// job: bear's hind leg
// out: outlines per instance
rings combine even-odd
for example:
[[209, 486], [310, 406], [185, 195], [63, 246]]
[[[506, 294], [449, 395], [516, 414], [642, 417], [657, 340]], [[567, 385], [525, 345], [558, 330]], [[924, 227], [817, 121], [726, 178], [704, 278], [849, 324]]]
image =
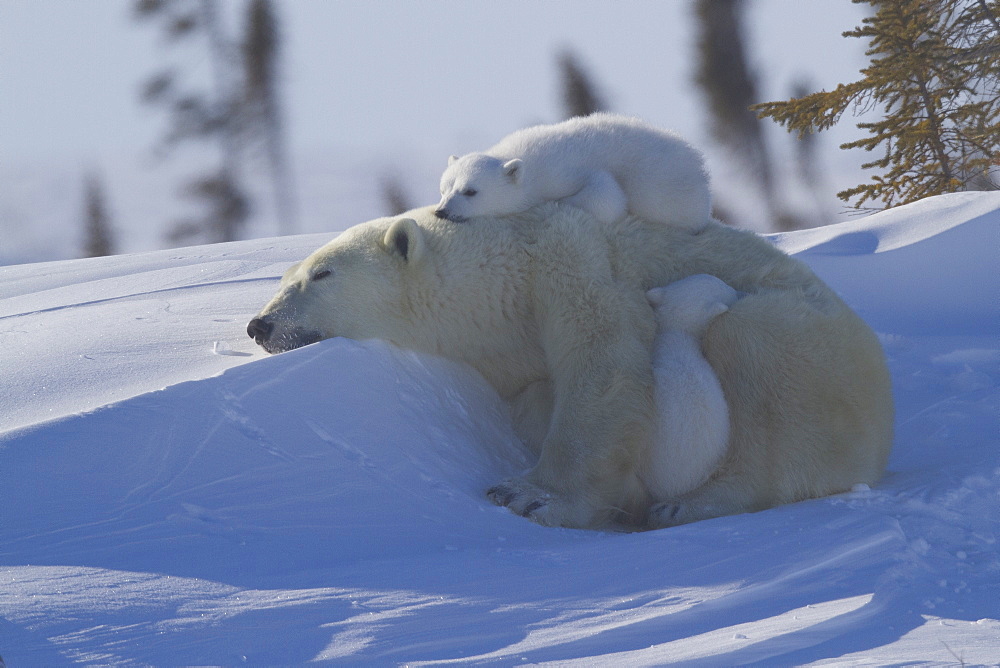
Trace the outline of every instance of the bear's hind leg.
[[627, 212], [627, 197], [613, 175], [603, 169], [590, 173], [583, 187], [577, 193], [561, 200], [566, 203], [586, 211], [603, 223], [610, 224], [623, 218]]

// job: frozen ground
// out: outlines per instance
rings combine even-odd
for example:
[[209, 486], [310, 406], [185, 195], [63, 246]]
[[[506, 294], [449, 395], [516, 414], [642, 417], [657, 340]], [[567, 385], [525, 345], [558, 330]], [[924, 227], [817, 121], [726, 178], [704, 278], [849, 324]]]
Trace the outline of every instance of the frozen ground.
[[244, 334], [245, 323], [270, 296], [283, 269], [328, 239], [312, 235], [99, 259], [0, 267], [0, 653], [8, 666], [67, 664], [266, 665], [324, 661], [349, 665], [436, 664], [737, 665], [998, 664], [1000, 656], [1000, 193], [939, 197], [849, 223], [774, 237], [775, 242], [810, 264], [879, 332], [890, 360], [897, 404], [897, 442], [886, 478], [873, 489], [655, 532], [619, 534], [541, 528], [489, 504], [482, 493], [491, 483], [528, 465], [495, 394], [467, 369], [374, 343], [335, 339], [274, 357], [264, 356]]

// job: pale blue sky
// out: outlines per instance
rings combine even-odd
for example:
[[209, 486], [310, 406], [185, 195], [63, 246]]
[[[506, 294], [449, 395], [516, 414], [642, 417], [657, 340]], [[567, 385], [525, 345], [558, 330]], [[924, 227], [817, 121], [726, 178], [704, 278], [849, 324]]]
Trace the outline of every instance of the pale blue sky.
[[[496, 136], [528, 121], [556, 120], [559, 114], [553, 53], [565, 45], [577, 51], [616, 108], [689, 133], [700, 126], [698, 100], [690, 85], [689, 47], [693, 37], [689, 3], [682, 0], [555, 0], [459, 1], [455, 0], [391, 1], [286, 0], [278, 3], [288, 41], [284, 75], [295, 144], [396, 144], [409, 141], [446, 148], [470, 135]], [[11, 157], [86, 151], [102, 146], [139, 147], [159, 133], [160, 120], [136, 101], [139, 82], [169, 57], [154, 25], [132, 21], [130, 0], [0, 0], [0, 123], [4, 136], [0, 148]], [[845, 0], [758, 0], [750, 14], [757, 61], [767, 73], [766, 82], [778, 95], [793, 77], [803, 74], [831, 85], [857, 73], [861, 42], [840, 38], [839, 31], [852, 27], [862, 11]], [[187, 63], [195, 66], [204, 53], [194, 53]]]

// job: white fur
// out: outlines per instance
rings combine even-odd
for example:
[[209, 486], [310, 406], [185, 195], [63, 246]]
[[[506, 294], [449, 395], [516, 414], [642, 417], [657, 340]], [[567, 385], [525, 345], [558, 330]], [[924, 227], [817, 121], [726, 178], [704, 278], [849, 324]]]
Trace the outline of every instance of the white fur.
[[653, 354], [653, 373], [657, 412], [657, 432], [640, 476], [655, 498], [668, 499], [692, 491], [706, 481], [722, 460], [729, 437], [729, 416], [725, 396], [716, 374], [702, 354], [700, 341], [711, 322], [737, 300], [738, 293], [718, 278], [705, 274], [697, 274], [665, 286], [652, 289], [646, 293], [656, 315], [657, 329]]
[[[879, 342], [868, 326], [805, 266], [754, 234], [712, 222], [700, 233], [631, 217], [607, 226], [578, 208], [548, 204], [509, 218], [482, 217], [469, 226], [438, 219], [430, 207], [410, 212], [406, 217], [374, 220], [347, 231], [287, 272], [276, 295], [247, 329], [270, 352], [279, 352], [327, 337], [374, 338], [470, 364], [509, 402], [517, 431], [538, 456], [537, 464], [521, 478], [501, 481], [487, 493], [493, 501], [544, 525], [595, 528], [623, 522], [638, 527], [659, 527], [768, 508], [778, 504], [849, 490], [855, 483], [874, 484], [883, 472], [892, 442], [893, 410], [889, 377]], [[727, 400], [731, 429], [725, 454], [707, 482], [684, 495], [653, 495], [641, 479], [657, 429], [652, 353], [657, 324], [645, 291], [700, 273], [711, 274], [745, 294], [701, 336], [702, 352], [717, 376]]]
[[697, 231], [703, 228], [710, 218], [710, 197], [708, 179], [700, 153], [675, 134], [654, 127], [634, 118], [604, 112], [585, 117], [578, 117], [556, 124], [530, 127], [512, 133], [485, 152], [451, 157], [440, 183], [441, 199], [436, 211], [437, 216], [459, 222], [475, 216], [515, 214], [546, 201], [560, 200], [585, 210], [602, 222], [611, 223], [623, 218], [627, 213]]

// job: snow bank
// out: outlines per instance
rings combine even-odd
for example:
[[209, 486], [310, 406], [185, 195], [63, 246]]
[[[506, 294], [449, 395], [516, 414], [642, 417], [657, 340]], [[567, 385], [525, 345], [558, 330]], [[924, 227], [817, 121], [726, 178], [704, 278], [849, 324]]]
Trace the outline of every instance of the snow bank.
[[913, 205], [896, 208], [858, 220], [806, 231], [773, 235], [778, 246], [804, 260], [877, 329], [902, 334], [935, 332], [968, 333], [1000, 331], [1000, 273], [997, 268], [1000, 233], [996, 214], [998, 193], [961, 193], [931, 198]]
[[273, 291], [281, 272], [327, 239], [311, 235], [102, 259], [0, 268], [0, 366], [0, 647], [7, 664], [294, 664], [317, 660], [341, 664], [586, 662], [590, 665], [687, 665], [995, 662], [1000, 655], [1000, 339], [997, 264], [1000, 195], [978, 193], [936, 198], [832, 227], [774, 236], [775, 243], [805, 260], [877, 329], [889, 355], [897, 403], [897, 438], [888, 476], [874, 489], [656, 532], [619, 534], [541, 528], [487, 503], [483, 489], [531, 463], [512, 433], [504, 406], [478, 376], [462, 366], [368, 342], [335, 339], [274, 357], [261, 355], [242, 328]]

